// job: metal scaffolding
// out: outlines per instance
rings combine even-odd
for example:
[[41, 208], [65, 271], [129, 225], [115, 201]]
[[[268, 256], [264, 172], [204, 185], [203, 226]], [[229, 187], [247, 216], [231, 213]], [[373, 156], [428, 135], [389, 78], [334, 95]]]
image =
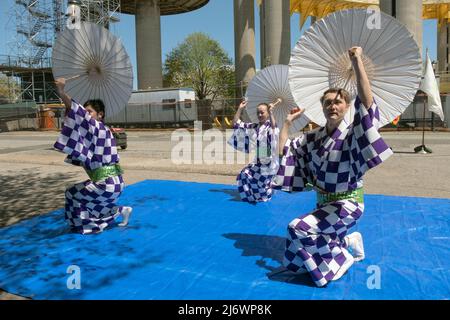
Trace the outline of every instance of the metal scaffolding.
[[110, 23], [118, 22], [120, 20], [119, 16], [120, 12], [120, 0], [77, 0], [80, 4], [81, 12], [81, 20], [103, 25], [104, 27], [109, 28]]
[[15, 0], [14, 12], [16, 31], [16, 38], [11, 48], [14, 56], [18, 58], [17, 64], [23, 67], [33, 68], [36, 67], [44, 67], [43, 62], [49, 59], [53, 40], [56, 32], [61, 26], [61, 21], [64, 13], [61, 10], [60, 1], [56, 0]]
[[0, 57], [0, 74], [8, 85], [8, 97], [0, 96], [0, 102], [15, 103], [25, 101], [34, 101], [39, 104], [52, 103], [60, 101], [55, 92], [54, 81], [51, 69], [51, 53], [53, 43], [57, 34], [64, 29], [69, 18], [66, 13], [69, 1], [79, 6], [81, 20], [103, 25], [108, 29], [111, 23], [119, 21], [120, 7], [120, 0], [15, 0], [9, 11], [14, 27], [14, 36], [13, 41], [9, 43], [9, 55]]

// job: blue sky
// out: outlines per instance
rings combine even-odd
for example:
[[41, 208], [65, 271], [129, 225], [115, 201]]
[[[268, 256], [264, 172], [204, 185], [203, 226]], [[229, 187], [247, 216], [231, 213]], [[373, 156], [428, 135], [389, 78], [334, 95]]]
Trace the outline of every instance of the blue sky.
[[[211, 37], [219, 42], [234, 61], [234, 43], [233, 0], [211, 0], [208, 4], [200, 9], [192, 12], [178, 15], [161, 17], [162, 55], [163, 62], [166, 54], [174, 48], [186, 38], [189, 34], [200, 31], [206, 33]], [[121, 21], [112, 27], [112, 31], [121, 38], [132, 60], [133, 66], [136, 66], [134, 16], [126, 15], [121, 15]], [[14, 4], [15, 0], [0, 0], [0, 12], [1, 30], [7, 29], [7, 32], [0, 32], [0, 55], [5, 55], [11, 52], [6, 44], [14, 39], [14, 26], [9, 16], [9, 10]], [[423, 45], [424, 51], [428, 46], [431, 59], [436, 59], [436, 45], [437, 41], [436, 28], [436, 20], [424, 20], [423, 41]], [[303, 32], [299, 30], [299, 14], [294, 14], [291, 18], [291, 42], [293, 47]], [[255, 4], [256, 54], [256, 59], [257, 69], [260, 65], [259, 46], [259, 16]], [[303, 29], [310, 27], [308, 22]]]

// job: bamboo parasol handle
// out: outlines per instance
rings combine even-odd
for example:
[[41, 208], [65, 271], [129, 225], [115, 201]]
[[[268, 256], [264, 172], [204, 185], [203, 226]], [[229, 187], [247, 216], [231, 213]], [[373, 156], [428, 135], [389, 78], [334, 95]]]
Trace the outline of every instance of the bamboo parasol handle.
[[80, 74], [67, 78], [65, 78], [66, 81], [73, 80], [78, 78], [82, 76], [84, 74]]
[[271, 104], [274, 106], [274, 107], [282, 102], [282, 99], [281, 98], [277, 98], [277, 100]]

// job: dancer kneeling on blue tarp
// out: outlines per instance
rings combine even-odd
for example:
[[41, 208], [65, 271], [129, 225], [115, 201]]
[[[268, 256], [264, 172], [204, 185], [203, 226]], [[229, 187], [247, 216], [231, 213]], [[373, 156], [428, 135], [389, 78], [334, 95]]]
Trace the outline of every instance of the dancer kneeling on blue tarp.
[[242, 101], [239, 106], [233, 120], [233, 126], [234, 132], [228, 143], [237, 150], [247, 153], [255, 149], [256, 153], [254, 160], [245, 167], [237, 177], [238, 190], [241, 198], [244, 201], [253, 203], [263, 201], [267, 201], [271, 199], [272, 195], [271, 181], [279, 166], [278, 147], [279, 132], [273, 114], [273, 104], [262, 103], [257, 106], [257, 114], [259, 123], [254, 123], [244, 122], [240, 120], [241, 113], [247, 105], [247, 101]]
[[327, 125], [308, 132], [293, 140], [288, 139], [288, 131], [293, 121], [301, 115], [304, 110], [288, 115], [280, 135], [280, 148], [281, 159], [280, 168], [274, 180], [274, 187], [286, 191], [303, 191], [315, 189], [317, 193], [317, 209], [310, 213], [302, 215], [289, 223], [285, 254], [283, 264], [288, 270], [298, 273], [309, 273], [317, 286], [324, 286], [330, 281], [339, 279], [351, 266], [356, 261], [364, 259], [364, 251], [361, 233], [346, 234], [354, 226], [364, 211], [363, 192], [363, 176], [365, 172], [381, 163], [394, 154], [378, 133], [379, 110], [371, 92], [370, 84], [361, 59], [362, 51], [361, 47], [355, 47], [348, 50], [356, 77], [358, 96], [355, 102], [355, 116], [352, 124], [343, 119], [350, 106], [350, 94], [342, 89], [329, 89], [323, 95], [321, 99]]
[[84, 182], [76, 184], [65, 191], [65, 217], [73, 231], [83, 234], [100, 233], [107, 227], [113, 224], [118, 217], [124, 218], [119, 226], [127, 225], [132, 208], [115, 205], [124, 188], [123, 173], [119, 165], [119, 157], [112, 131], [102, 122], [105, 115], [105, 108], [102, 100], [89, 100], [82, 106], [68, 96], [65, 92], [65, 79], [60, 78], [55, 82], [59, 95], [66, 107], [64, 125], [58, 138], [54, 145], [56, 149], [68, 154], [65, 162], [80, 166], [84, 168], [90, 179]]

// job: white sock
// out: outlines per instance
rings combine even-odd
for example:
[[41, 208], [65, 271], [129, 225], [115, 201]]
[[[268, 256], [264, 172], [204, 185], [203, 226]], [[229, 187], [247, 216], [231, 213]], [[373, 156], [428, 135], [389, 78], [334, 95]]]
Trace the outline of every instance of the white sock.
[[132, 208], [130, 207], [123, 207], [122, 210], [121, 214], [123, 218], [123, 219], [121, 223], [119, 223], [119, 226], [122, 227], [127, 225], [132, 211]]
[[364, 248], [362, 239], [362, 235], [358, 232], [355, 232], [349, 235], [348, 235], [344, 238], [347, 248], [351, 248], [354, 257], [354, 261], [360, 261], [364, 259], [365, 257]]

